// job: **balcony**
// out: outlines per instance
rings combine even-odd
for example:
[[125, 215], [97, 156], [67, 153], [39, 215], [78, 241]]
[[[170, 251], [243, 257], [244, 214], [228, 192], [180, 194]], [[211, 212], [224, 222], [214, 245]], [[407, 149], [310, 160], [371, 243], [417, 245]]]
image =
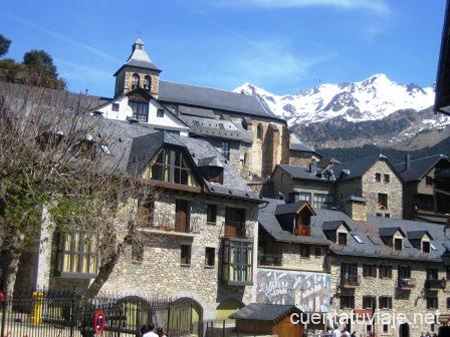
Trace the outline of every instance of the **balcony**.
[[145, 226], [144, 224], [142, 227], [144, 231], [148, 231], [154, 233], [170, 235], [183, 236], [191, 236], [199, 233], [199, 219], [196, 215], [195, 217], [191, 216], [187, 220], [182, 221], [173, 215], [162, 215], [154, 214], [152, 220]]
[[444, 278], [440, 280], [436, 279], [430, 279], [426, 280], [425, 284], [425, 288], [428, 290], [438, 290], [445, 289], [447, 281]]
[[294, 234], [298, 236], [303, 236], [310, 237], [311, 235], [311, 226], [309, 225], [298, 225], [295, 229]]
[[400, 277], [398, 279], [398, 288], [401, 289], [410, 289], [415, 288], [416, 284], [416, 280], [412, 278]]
[[228, 238], [234, 238], [251, 240], [253, 237], [252, 233], [250, 231], [247, 227], [245, 222], [225, 221], [223, 224], [224, 233], [223, 237]]
[[341, 286], [344, 288], [355, 288], [359, 286], [359, 279], [358, 275], [341, 275]]
[[226, 237], [222, 239], [222, 262], [221, 266], [222, 272], [222, 283], [229, 286], [249, 286], [253, 285], [253, 240], [240, 239], [236, 238]]

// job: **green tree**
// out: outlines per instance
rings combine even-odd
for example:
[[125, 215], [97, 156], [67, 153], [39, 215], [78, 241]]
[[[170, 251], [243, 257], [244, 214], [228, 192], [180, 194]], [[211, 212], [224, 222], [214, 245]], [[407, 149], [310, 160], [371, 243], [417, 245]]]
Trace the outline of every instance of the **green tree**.
[[11, 42], [12, 41], [6, 38], [6, 37], [1, 34], [0, 35], [0, 57], [4, 55], [8, 52]]
[[23, 59], [23, 64], [27, 66], [30, 69], [38, 73], [39, 74], [52, 79], [58, 79], [57, 67], [53, 64], [53, 60], [51, 56], [47, 52], [43, 50], [32, 50], [25, 53]]

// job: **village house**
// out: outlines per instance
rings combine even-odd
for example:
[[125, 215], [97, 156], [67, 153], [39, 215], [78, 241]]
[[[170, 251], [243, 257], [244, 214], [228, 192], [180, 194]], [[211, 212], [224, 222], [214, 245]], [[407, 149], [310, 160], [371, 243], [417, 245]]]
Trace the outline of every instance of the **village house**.
[[[406, 318], [402, 321], [391, 324], [371, 323], [367, 320], [352, 325], [350, 320], [343, 326], [361, 336], [375, 335], [409, 337], [428, 332], [437, 332], [442, 325], [437, 316], [437, 312], [444, 313], [450, 308], [450, 298], [448, 291], [450, 240], [444, 233], [441, 226], [424, 222], [401, 220], [375, 216], [366, 216], [366, 205], [358, 200], [353, 202], [358, 204], [349, 208], [358, 210], [348, 215], [340, 211], [325, 209], [313, 209], [305, 202], [288, 203], [275, 199], [265, 199], [270, 202], [268, 207], [262, 209], [259, 214], [259, 237], [257, 303], [295, 305], [305, 312], [337, 312], [340, 318], [358, 316], [360, 320], [380, 314], [404, 313]], [[424, 318], [427, 313], [432, 321], [413, 319], [419, 314]], [[324, 321], [320, 330], [336, 322]]]
[[[93, 112], [100, 114], [107, 118], [122, 120], [130, 119], [136, 122], [148, 124], [157, 129], [192, 137], [205, 139], [216, 148], [243, 177], [257, 182], [270, 175], [277, 164], [289, 162], [290, 150], [290, 133], [285, 120], [275, 115], [259, 98], [238, 93], [192, 85], [160, 80], [161, 69], [154, 64], [145, 50], [143, 41], [139, 39], [133, 44], [131, 56], [114, 74], [116, 79], [114, 98], [110, 99], [98, 106], [93, 106]], [[292, 149], [294, 156], [299, 151]]]
[[403, 215], [405, 219], [418, 220], [445, 224], [450, 217], [450, 161], [446, 155], [437, 155], [424, 157], [411, 160], [409, 155], [405, 155], [405, 160], [394, 165], [395, 168], [403, 181]]

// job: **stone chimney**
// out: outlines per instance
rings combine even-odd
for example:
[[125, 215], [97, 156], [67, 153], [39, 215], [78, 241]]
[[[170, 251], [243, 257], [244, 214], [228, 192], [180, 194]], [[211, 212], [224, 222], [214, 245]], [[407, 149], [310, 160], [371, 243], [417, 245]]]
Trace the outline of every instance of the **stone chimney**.
[[409, 153], [405, 155], [405, 171], [409, 169], [410, 167], [410, 155]]
[[309, 168], [310, 172], [314, 174], [317, 172], [317, 162], [314, 160], [310, 163]]
[[358, 221], [367, 221], [367, 212], [366, 201], [365, 199], [361, 197], [351, 196], [350, 198], [346, 200], [346, 207], [347, 213], [353, 220]]

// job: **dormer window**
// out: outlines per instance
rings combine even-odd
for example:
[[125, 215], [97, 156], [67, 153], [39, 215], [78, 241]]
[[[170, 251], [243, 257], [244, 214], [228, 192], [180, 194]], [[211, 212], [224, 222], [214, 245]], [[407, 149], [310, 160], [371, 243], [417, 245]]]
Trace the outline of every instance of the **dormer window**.
[[135, 89], [139, 87], [139, 79], [140, 81], [139, 75], [135, 73], [135, 74], [132, 75], [132, 89]]
[[144, 82], [144, 89], [145, 89], [149, 90], [151, 86], [151, 77], [147, 75], [146, 77], [145, 75]]
[[395, 238], [394, 241], [394, 249], [397, 251], [401, 251], [403, 248], [403, 239], [399, 238]]
[[347, 244], [347, 233], [340, 232], [339, 234], [338, 232], [337, 243], [340, 245], [346, 246]]
[[190, 166], [184, 154], [180, 150], [167, 149], [163, 149], [159, 154], [151, 169], [151, 177], [152, 179], [170, 183], [192, 186], [196, 187], [198, 185], [190, 168]]
[[431, 243], [428, 241], [422, 241], [422, 252], [428, 254], [431, 252]]
[[208, 167], [207, 168], [207, 177], [208, 181], [217, 183], [222, 184], [223, 184], [223, 169], [222, 167], [210, 166]]

